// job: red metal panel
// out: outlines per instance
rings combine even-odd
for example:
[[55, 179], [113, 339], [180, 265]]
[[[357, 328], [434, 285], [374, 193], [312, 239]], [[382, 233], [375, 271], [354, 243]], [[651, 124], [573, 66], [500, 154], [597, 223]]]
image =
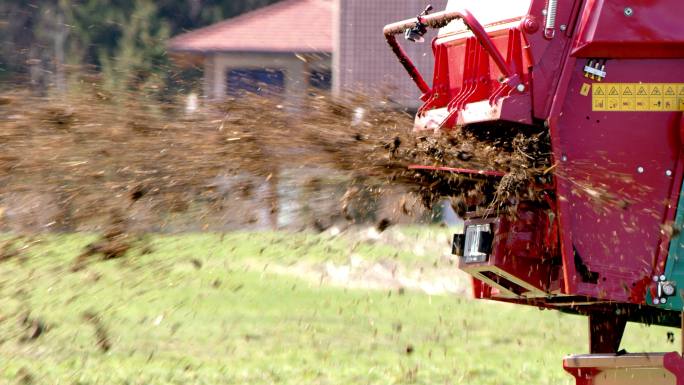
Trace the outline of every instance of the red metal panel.
[[[660, 225], [670, 218], [666, 208], [672, 192], [673, 183], [681, 177], [679, 128], [679, 112], [607, 112], [591, 111], [591, 96], [580, 95], [582, 85], [590, 81], [583, 76], [583, 61], [576, 61], [571, 75], [564, 103], [554, 130], [554, 156], [560, 162], [557, 175], [562, 220], [563, 255], [569, 293], [626, 302], [635, 299], [635, 291], [642, 290], [641, 284], [653, 275], [661, 239]], [[684, 75], [675, 69], [684, 66], [684, 60], [610, 60], [610, 82], [642, 82], [665, 83], [684, 82]], [[666, 175], [669, 169], [675, 175]]]
[[[463, 74], [465, 63], [465, 54], [467, 42], [472, 39], [465, 33], [460, 35], [453, 35], [443, 38], [439, 38], [435, 41], [435, 45], [444, 49], [439, 53], [444, 56], [448, 63], [448, 77], [442, 77], [440, 73], [436, 73], [433, 81], [435, 85], [448, 82], [449, 88], [452, 92], [461, 87], [463, 79]], [[508, 30], [500, 31], [496, 34], [491, 36], [495, 46], [501, 52], [507, 53], [509, 50], [509, 44], [510, 38], [508, 34]], [[503, 75], [491, 58], [489, 58], [489, 79], [495, 81]], [[529, 64], [529, 60], [525, 60], [525, 64]]]
[[602, 58], [606, 57], [621, 58], [675, 58], [684, 56], [684, 27], [681, 20], [684, 13], [684, 0], [644, 0], [640, 1], [628, 0], [589, 0], [581, 18], [580, 29], [577, 41], [572, 54], [579, 57], [589, 57]]
[[557, 286], [558, 266], [550, 263], [557, 253], [557, 228], [555, 224], [555, 215], [552, 210], [539, 208], [533, 205], [520, 204], [515, 218], [501, 217], [490, 219], [477, 218], [467, 220], [465, 225], [482, 224], [489, 224], [494, 235], [491, 253], [485, 262], [465, 262], [463, 259], [459, 260], [459, 268], [476, 277], [481, 285], [494, 288], [499, 287], [502, 289], [487, 293], [483, 292], [481, 286], [474, 291], [482, 297], [495, 299], [516, 297], [520, 299], [525, 298], [544, 297]]
[[580, 4], [584, 0], [566, 1], [559, 1], [557, 12], [557, 26], [566, 25], [566, 33], [556, 33], [554, 39], [545, 39], [543, 28], [532, 28], [528, 26], [540, 25], [544, 24], [544, 17], [542, 13], [546, 7], [547, 0], [535, 0], [532, 5], [530, 12], [523, 24], [529, 28], [522, 28], [527, 42], [527, 51], [531, 59], [529, 64], [532, 68], [531, 77], [531, 84], [533, 100], [533, 113], [535, 118], [542, 119], [548, 118], [558, 83], [560, 69], [567, 58], [567, 52], [570, 47], [570, 38]]
[[[484, 114], [479, 114], [484, 120], [501, 119], [510, 119], [529, 124], [532, 120], [532, 113], [528, 94], [513, 89], [514, 85], [499, 81], [505, 77], [500, 66], [476, 38], [467, 33], [455, 33], [439, 37], [433, 41], [433, 50], [436, 64], [432, 89], [426, 102], [417, 113], [421, 118], [426, 111], [446, 107], [447, 116], [440, 124], [441, 128], [450, 129], [457, 124], [464, 124], [462, 113], [468, 104], [482, 101], [490, 103]], [[506, 53], [505, 65], [512, 70], [516, 81], [523, 83], [525, 91], [528, 86], [530, 60], [527, 53], [518, 22], [497, 26], [495, 30], [486, 32], [497, 51]], [[519, 98], [514, 98], [524, 94], [525, 103], [521, 105]]]
[[[534, 0], [526, 18], [491, 25], [476, 38], [467, 32], [443, 34], [432, 42], [436, 65], [434, 85], [419, 116], [426, 111], [441, 109], [437, 115], [444, 127], [484, 120], [502, 120], [532, 125], [531, 116], [546, 120], [551, 131], [554, 161], [559, 164], [556, 170], [556, 201], [550, 203], [551, 210], [557, 210], [562, 252], [563, 276], [548, 282], [546, 290], [562, 285], [562, 294], [585, 298], [589, 303], [603, 300], [628, 303], [642, 303], [652, 276], [660, 272], [665, 260], [666, 242], [660, 226], [672, 219], [684, 168], [681, 162], [681, 112], [592, 111], [592, 96], [585, 91], [592, 81], [584, 76], [585, 61], [570, 55], [575, 40], [578, 50], [612, 49], [601, 57], [607, 60], [608, 83], [683, 83], [684, 77], [679, 70], [684, 64], [684, 59], [653, 59], [663, 47], [676, 51], [679, 43], [674, 34], [660, 33], [661, 27], [644, 26], [644, 20], [627, 23], [629, 31], [616, 30], [624, 17], [636, 20], [640, 14], [652, 24], [659, 23], [658, 15], [664, 14], [670, 0], [650, 1], [632, 5], [619, 1], [609, 5], [602, 1], [560, 1], [556, 16], [558, 28], [553, 38], [544, 37], [541, 26], [545, 0]], [[542, 272], [541, 265], [531, 268], [528, 263], [539, 264], [539, 258], [522, 261], [519, 257], [520, 248], [507, 244], [504, 250], [495, 250], [489, 263], [512, 277], [523, 277], [531, 271]], [[649, 43], [649, 48], [637, 54], [627, 54], [619, 42], [638, 44]], [[515, 76], [520, 88], [499, 82], [502, 71]], [[506, 52], [505, 64], [495, 63], [489, 55], [493, 52]], [[478, 271], [482, 286], [502, 277], [484, 276]], [[528, 283], [539, 285], [539, 277], [529, 278]], [[539, 227], [555, 228], [556, 221], [551, 226], [536, 222]], [[484, 37], [490, 48], [484, 49], [480, 43]], [[629, 58], [646, 56], [640, 60], [624, 60], [626, 54]], [[523, 228], [505, 232], [524, 234]], [[479, 290], [480, 295], [487, 297], [495, 295]], [[661, 10], [646, 9], [646, 3]], [[546, 241], [547, 245], [556, 243], [554, 238]]]

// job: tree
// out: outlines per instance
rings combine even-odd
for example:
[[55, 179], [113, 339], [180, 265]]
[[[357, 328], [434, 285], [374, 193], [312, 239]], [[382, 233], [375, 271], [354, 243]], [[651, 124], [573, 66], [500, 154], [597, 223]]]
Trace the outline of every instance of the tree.
[[155, 1], [150, 0], [135, 0], [133, 9], [129, 16], [120, 11], [117, 15], [117, 25], [121, 26], [120, 31], [121, 35], [112, 52], [104, 48], [100, 48], [98, 57], [106, 88], [117, 91], [124, 91], [134, 89], [159, 88], [162, 84], [157, 74], [163, 66], [167, 64], [164, 45], [170, 34], [169, 27], [166, 22], [158, 17]]
[[98, 0], [5, 0], [0, 3], [0, 79], [13, 79], [23, 84], [28, 78], [39, 88], [63, 84], [65, 76], [64, 66], [102, 73], [107, 87], [116, 90], [133, 89], [160, 89], [172, 74], [165, 53], [165, 42], [170, 36], [207, 25], [274, 2], [279, 0], [112, 0], [105, 2]]

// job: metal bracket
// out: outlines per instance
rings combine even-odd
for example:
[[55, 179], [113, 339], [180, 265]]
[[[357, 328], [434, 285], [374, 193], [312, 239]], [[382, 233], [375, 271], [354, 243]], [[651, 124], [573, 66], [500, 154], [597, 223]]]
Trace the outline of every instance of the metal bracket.
[[601, 81], [606, 78], [607, 74], [605, 70], [606, 64], [606, 59], [590, 59], [587, 63], [584, 68], [584, 73], [585, 77], [592, 79], [592, 80]]
[[657, 293], [653, 300], [654, 305], [662, 304], [666, 304], [668, 300], [667, 298], [673, 296], [676, 292], [676, 286], [675, 282], [667, 281], [666, 275], [661, 275], [659, 276], [654, 276], [653, 279], [657, 284]]

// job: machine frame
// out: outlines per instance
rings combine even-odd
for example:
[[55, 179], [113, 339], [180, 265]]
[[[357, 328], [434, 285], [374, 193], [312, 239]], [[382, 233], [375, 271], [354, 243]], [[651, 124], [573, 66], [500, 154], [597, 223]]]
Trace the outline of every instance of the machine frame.
[[[627, 321], [681, 327], [684, 291], [680, 293], [678, 283], [684, 284], [684, 237], [680, 232], [684, 224], [684, 205], [680, 200], [684, 175], [684, 70], [684, 28], [679, 21], [684, 14], [684, 2], [673, 0], [638, 2], [623, 0], [531, 0], [497, 1], [489, 7], [503, 16], [484, 24], [477, 20], [485, 14], [461, 8], [461, 2], [451, 0], [445, 11], [429, 14], [430, 7], [416, 17], [385, 26], [386, 41], [422, 93], [423, 106], [418, 110], [414, 130], [447, 131], [480, 126], [492, 131], [523, 127], [550, 133], [553, 178], [541, 183], [543, 200], [536, 202], [519, 202], [514, 215], [498, 213], [471, 213], [465, 223], [465, 234], [454, 235], [453, 250], [459, 257], [459, 267], [473, 276], [474, 297], [523, 304], [588, 315], [591, 354], [617, 354]], [[681, 356], [664, 355], [658, 362], [635, 358], [615, 359], [609, 364], [596, 357], [566, 361], [566, 368], [575, 375], [579, 384], [599, 383], [597, 365], [629, 368], [654, 365], [674, 374], [678, 384], [684, 383]], [[435, 63], [432, 85], [428, 85], [395, 37], [404, 33], [408, 40], [418, 40], [428, 28], [442, 28], [431, 45]], [[435, 164], [411, 166], [423, 172], [452, 172], [499, 179], [506, 170], [467, 170]], [[528, 4], [527, 12], [519, 11]]]

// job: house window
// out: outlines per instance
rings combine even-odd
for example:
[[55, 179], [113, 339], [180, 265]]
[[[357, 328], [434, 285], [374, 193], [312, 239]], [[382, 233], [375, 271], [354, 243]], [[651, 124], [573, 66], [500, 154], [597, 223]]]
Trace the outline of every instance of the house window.
[[264, 69], [232, 69], [227, 72], [227, 94], [231, 96], [236, 96], [242, 92], [248, 92], [260, 95], [278, 95], [282, 94], [284, 90], [285, 80], [284, 71], [276, 69], [262, 68]]
[[322, 90], [330, 90], [332, 83], [332, 75], [331, 70], [327, 69], [312, 69], [310, 73], [309, 79], [309, 83], [311, 87]]

